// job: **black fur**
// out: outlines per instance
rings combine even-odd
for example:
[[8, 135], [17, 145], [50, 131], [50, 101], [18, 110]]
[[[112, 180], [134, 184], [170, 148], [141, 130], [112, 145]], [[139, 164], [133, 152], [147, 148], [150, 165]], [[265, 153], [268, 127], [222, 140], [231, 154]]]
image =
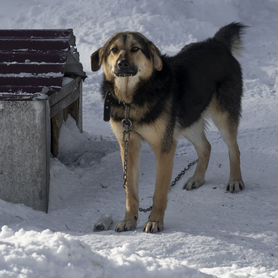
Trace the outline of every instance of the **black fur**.
[[[202, 42], [193, 43], [186, 46], [176, 55], [172, 57], [162, 56], [163, 63], [163, 67], [162, 71], [155, 71], [150, 80], [141, 83], [138, 87], [131, 105], [131, 109], [138, 109], [147, 103], [149, 110], [141, 119], [131, 119], [141, 124], [147, 124], [153, 122], [159, 117], [161, 113], [166, 111], [169, 106], [170, 122], [177, 123], [184, 128], [189, 126], [198, 120], [215, 94], [223, 110], [228, 112], [232, 120], [237, 124], [239, 120], [241, 111], [242, 81], [242, 77], [240, 65], [233, 56], [231, 51], [235, 36], [239, 42], [244, 25], [237, 23], [232, 23], [220, 29], [214, 37]], [[123, 119], [123, 104], [119, 102], [114, 94], [112, 101], [111, 117], [117, 121]], [[109, 90], [113, 91], [113, 83], [104, 80], [102, 88], [103, 96]], [[122, 107], [122, 113], [116, 113], [114, 107]]]
[[247, 26], [244, 25], [238, 22], [234, 22], [232, 23], [221, 28], [220, 28], [214, 36], [214, 38], [226, 45], [226, 47], [232, 51], [233, 49], [239, 47], [238, 42], [240, 42], [241, 38], [242, 35], [244, 30]]
[[[172, 90], [171, 73], [170, 68], [169, 70], [166, 63], [163, 69], [161, 72], [156, 71], [150, 80], [141, 83], [134, 96], [133, 101], [131, 105], [131, 109], [139, 109], [147, 103], [149, 108], [147, 113], [145, 114], [143, 118], [137, 119], [131, 119], [134, 121], [141, 124], [154, 122], [160, 115], [162, 111], [165, 111], [165, 104], [168, 100], [172, 98], [172, 92], [175, 90]], [[115, 120], [119, 121], [123, 119], [124, 104], [119, 102], [114, 94], [113, 94], [111, 102], [112, 109], [111, 112], [111, 117]], [[113, 92], [113, 83], [104, 80], [102, 87], [103, 97], [105, 97], [105, 92], [109, 90]], [[113, 107], [122, 108], [122, 113], [117, 114], [113, 108]]]

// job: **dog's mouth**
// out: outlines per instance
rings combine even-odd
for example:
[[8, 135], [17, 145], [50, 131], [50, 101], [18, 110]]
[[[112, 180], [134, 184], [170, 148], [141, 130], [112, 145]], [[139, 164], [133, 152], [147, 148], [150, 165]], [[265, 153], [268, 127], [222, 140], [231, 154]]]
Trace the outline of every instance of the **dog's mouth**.
[[138, 69], [134, 67], [129, 67], [131, 68], [127, 68], [123, 70], [121, 69], [116, 69], [114, 72], [114, 74], [118, 77], [131, 77], [136, 75], [138, 71]]

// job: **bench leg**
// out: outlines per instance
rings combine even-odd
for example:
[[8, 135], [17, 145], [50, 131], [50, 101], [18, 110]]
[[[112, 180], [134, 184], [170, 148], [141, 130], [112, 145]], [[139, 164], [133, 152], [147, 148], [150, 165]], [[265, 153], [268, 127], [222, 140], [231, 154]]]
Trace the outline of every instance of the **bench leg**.
[[59, 139], [60, 131], [63, 121], [67, 120], [69, 114], [71, 115], [76, 122], [76, 124], [80, 131], [81, 132], [83, 131], [82, 124], [82, 81], [81, 83], [80, 81], [78, 89], [77, 87], [79, 97], [74, 102], [51, 118], [51, 151], [54, 157], [57, 157], [59, 152]]
[[77, 125], [81, 133], [83, 131], [82, 122], [82, 82], [80, 82], [78, 90], [79, 90], [79, 98], [70, 105], [67, 109], [66, 113], [64, 113], [64, 118], [66, 121], [66, 119], [69, 113], [75, 120]]
[[51, 119], [51, 151], [54, 157], [57, 157], [59, 152], [59, 139], [60, 131], [63, 121], [63, 112], [61, 111], [53, 117]]

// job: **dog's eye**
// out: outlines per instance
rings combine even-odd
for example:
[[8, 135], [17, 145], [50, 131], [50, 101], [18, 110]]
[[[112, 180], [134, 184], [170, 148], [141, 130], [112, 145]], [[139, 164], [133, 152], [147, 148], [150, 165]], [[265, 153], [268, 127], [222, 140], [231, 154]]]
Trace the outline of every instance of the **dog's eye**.
[[131, 52], [135, 52], [139, 51], [140, 48], [136, 47], [132, 47], [131, 50]]
[[117, 47], [113, 47], [110, 51], [111, 52], [114, 54], [118, 53], [118, 51], [119, 51]]

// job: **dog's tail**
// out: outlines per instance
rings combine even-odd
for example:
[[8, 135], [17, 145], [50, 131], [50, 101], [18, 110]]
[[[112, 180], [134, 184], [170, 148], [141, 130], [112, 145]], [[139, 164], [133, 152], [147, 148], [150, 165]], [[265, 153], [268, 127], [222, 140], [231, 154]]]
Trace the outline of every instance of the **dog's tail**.
[[242, 36], [244, 33], [244, 31], [247, 26], [244, 25], [239, 22], [233, 22], [219, 29], [214, 36], [215, 39], [221, 42], [234, 54], [240, 54], [240, 52], [242, 48]]

